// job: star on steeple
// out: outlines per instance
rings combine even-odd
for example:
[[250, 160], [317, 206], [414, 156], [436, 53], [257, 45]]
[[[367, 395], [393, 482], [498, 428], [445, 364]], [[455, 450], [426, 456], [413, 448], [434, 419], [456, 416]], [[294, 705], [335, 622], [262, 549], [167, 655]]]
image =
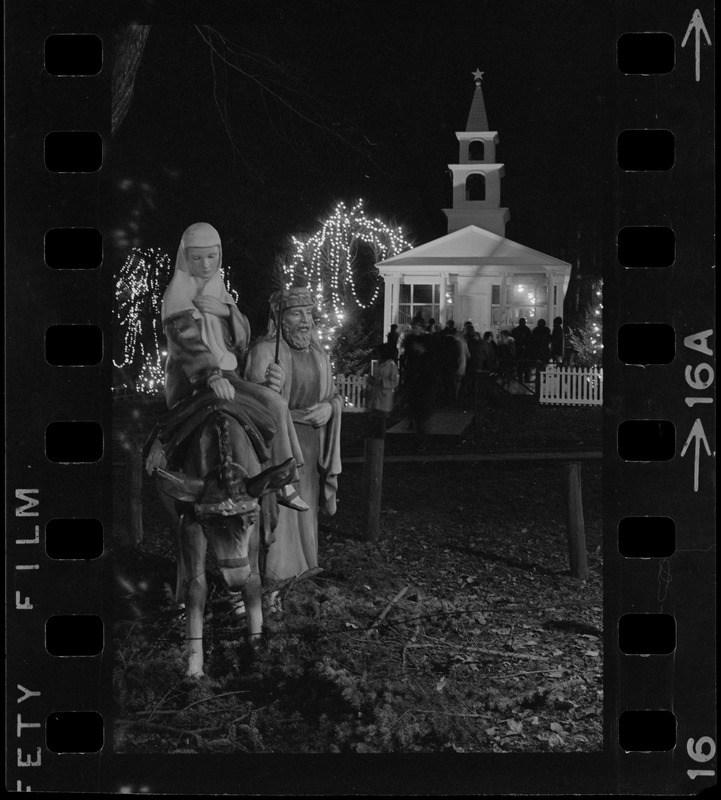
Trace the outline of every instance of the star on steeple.
[[478, 68], [470, 74], [474, 75], [475, 85], [474, 94], [470, 110], [466, 127], [466, 131], [471, 132], [484, 132], [489, 130], [482, 87], [482, 77], [485, 73]]

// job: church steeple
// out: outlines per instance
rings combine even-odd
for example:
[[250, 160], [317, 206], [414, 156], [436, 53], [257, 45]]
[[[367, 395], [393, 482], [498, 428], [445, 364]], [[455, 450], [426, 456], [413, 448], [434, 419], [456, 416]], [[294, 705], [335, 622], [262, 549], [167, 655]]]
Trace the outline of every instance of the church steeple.
[[459, 163], [448, 166], [453, 176], [453, 208], [443, 210], [448, 219], [448, 233], [470, 225], [475, 225], [505, 237], [505, 225], [510, 219], [509, 209], [500, 207], [500, 183], [504, 173], [504, 165], [495, 162], [495, 149], [499, 140], [497, 132], [489, 130], [488, 121], [482, 87], [483, 72], [477, 69], [473, 72], [475, 87], [465, 131], [455, 132], [459, 143]]
[[484, 73], [477, 69], [473, 73], [476, 87], [473, 98], [466, 126], [466, 132], [487, 132], [489, 128], [482, 88], [482, 77]]

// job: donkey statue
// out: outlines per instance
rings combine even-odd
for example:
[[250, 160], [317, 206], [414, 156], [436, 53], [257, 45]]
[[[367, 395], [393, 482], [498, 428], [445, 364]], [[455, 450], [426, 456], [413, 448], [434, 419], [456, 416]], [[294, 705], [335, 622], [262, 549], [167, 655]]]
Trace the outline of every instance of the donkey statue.
[[186, 632], [189, 654], [186, 676], [203, 677], [203, 622], [207, 591], [205, 568], [207, 541], [211, 544], [234, 605], [239, 606], [242, 598], [245, 607], [248, 643], [254, 651], [260, 643], [263, 623], [262, 600], [262, 580], [259, 570], [261, 495], [275, 491], [289, 482], [295, 470], [295, 459], [261, 470], [261, 464], [268, 459], [268, 445], [274, 432], [272, 417], [262, 427], [251, 421], [239, 404], [221, 400], [211, 393], [204, 393], [177, 412], [173, 412], [157, 426], [148, 442], [150, 449], [147, 466], [154, 476], [163, 502], [177, 523], [177, 572], [176, 601], [185, 603]]

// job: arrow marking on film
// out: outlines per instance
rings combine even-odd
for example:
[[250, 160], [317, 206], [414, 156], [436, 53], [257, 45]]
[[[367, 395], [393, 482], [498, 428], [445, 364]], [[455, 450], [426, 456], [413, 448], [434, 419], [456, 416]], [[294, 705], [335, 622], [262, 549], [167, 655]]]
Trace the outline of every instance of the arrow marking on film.
[[701, 442], [704, 446], [708, 456], [711, 456], [711, 451], [700, 419], [697, 418], [694, 423], [681, 452], [681, 457], [685, 456], [691, 442], [694, 441], [694, 492], [698, 492], [699, 480], [700, 450]]
[[697, 8], [693, 13], [692, 18], [681, 45], [682, 48], [686, 45], [692, 30], [695, 34], [695, 78], [696, 82], [700, 82], [700, 40], [702, 31], [708, 45], [711, 45], [711, 41], [700, 12]]

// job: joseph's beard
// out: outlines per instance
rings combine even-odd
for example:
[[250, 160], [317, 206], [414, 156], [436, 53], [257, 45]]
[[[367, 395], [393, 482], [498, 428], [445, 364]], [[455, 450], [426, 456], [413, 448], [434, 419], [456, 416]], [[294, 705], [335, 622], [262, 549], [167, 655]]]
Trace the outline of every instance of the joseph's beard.
[[312, 340], [312, 333], [310, 329], [307, 331], [292, 331], [283, 323], [282, 328], [283, 337], [291, 348], [301, 350], [307, 349], [310, 345]]

